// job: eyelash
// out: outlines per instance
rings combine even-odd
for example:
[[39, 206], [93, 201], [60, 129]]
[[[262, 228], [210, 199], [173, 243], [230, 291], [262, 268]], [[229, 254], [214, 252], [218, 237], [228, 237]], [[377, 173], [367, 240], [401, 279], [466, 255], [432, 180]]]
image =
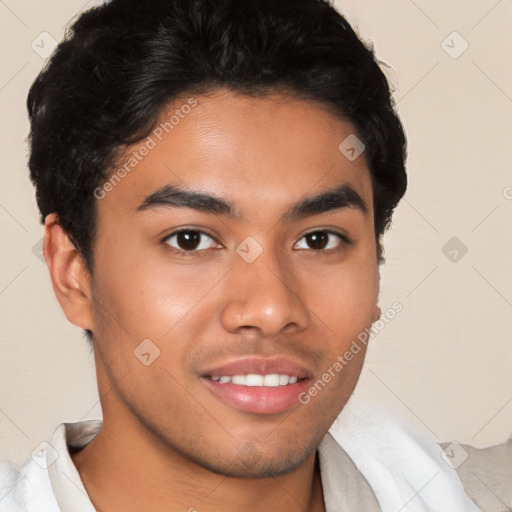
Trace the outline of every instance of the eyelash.
[[[205, 235], [210, 238], [216, 243], [218, 243], [212, 235], [200, 229], [182, 228], [171, 233], [165, 236], [162, 240], [166, 247], [174, 253], [184, 257], [201, 257], [206, 255], [208, 249], [192, 250], [189, 251], [177, 249], [169, 245], [168, 240], [172, 237], [181, 233], [193, 232], [201, 235]], [[336, 231], [328, 229], [316, 229], [306, 233], [298, 240], [300, 240], [312, 234], [323, 233], [336, 236], [340, 238], [340, 245], [348, 245], [352, 243], [346, 236]], [[329, 254], [341, 250], [340, 246], [335, 248], [315, 250], [313, 249], [298, 249], [301, 250], [306, 250], [312, 252], [316, 255], [319, 256], [323, 254]]]

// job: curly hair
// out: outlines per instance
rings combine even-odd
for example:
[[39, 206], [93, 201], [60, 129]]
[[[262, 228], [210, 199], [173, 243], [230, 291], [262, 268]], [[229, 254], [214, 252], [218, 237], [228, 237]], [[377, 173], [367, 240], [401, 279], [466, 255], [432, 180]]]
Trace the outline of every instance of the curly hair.
[[29, 90], [27, 105], [31, 124], [29, 166], [42, 221], [50, 213], [55, 213], [88, 268], [92, 271], [96, 215], [95, 189], [109, 177], [119, 148], [142, 140], [152, 129], [162, 108], [178, 96], [226, 88], [249, 95], [262, 96], [278, 91], [323, 104], [330, 111], [351, 122], [365, 146], [365, 155], [373, 186], [375, 231], [379, 264], [383, 261], [381, 237], [390, 224], [393, 211], [405, 192], [407, 184], [405, 169], [406, 139], [402, 125], [396, 113], [389, 84], [370, 45], [361, 41], [342, 15], [327, 0], [112, 0], [79, 15]]

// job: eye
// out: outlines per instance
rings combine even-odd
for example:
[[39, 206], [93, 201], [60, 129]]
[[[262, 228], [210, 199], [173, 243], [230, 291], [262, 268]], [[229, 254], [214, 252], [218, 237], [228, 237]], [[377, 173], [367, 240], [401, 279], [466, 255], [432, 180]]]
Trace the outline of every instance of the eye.
[[205, 250], [211, 248], [213, 248], [217, 245], [215, 241], [211, 236], [204, 232], [199, 230], [183, 229], [170, 234], [164, 240], [165, 243], [180, 252], [196, 252]]
[[[307, 249], [317, 251], [322, 251], [337, 248], [343, 244], [343, 242], [348, 243], [347, 237], [335, 232], [326, 230], [319, 230], [317, 231], [311, 232], [305, 235], [295, 244], [294, 248], [303, 249]], [[306, 241], [300, 244], [302, 240]]]

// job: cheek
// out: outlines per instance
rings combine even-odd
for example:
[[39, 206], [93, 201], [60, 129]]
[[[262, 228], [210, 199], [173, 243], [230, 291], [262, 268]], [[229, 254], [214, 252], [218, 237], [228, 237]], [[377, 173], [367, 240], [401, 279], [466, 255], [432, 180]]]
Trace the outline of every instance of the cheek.
[[95, 312], [113, 329], [123, 329], [135, 338], [162, 338], [193, 311], [223, 274], [203, 264], [179, 264], [168, 262], [162, 254], [141, 254], [125, 250], [116, 255], [111, 253], [108, 259], [104, 257], [102, 261], [106, 262], [95, 272], [93, 293], [95, 301], [98, 305]]
[[307, 305], [317, 315], [319, 319], [337, 339], [347, 340], [347, 337], [356, 337], [363, 330], [371, 324], [378, 297], [378, 268], [375, 262], [370, 259], [367, 263], [364, 259], [352, 258], [350, 263], [329, 266], [319, 265], [304, 272], [301, 277], [302, 289], [302, 295]]
[[[163, 250], [147, 251], [116, 239], [110, 246], [106, 244], [97, 247], [98, 261], [103, 262], [94, 274], [95, 300], [99, 305], [97, 312], [110, 329], [132, 334], [133, 342], [147, 338], [161, 340], [180, 330], [194, 318], [194, 330], [200, 331], [215, 314], [215, 308], [220, 308], [230, 297], [229, 293], [218, 301], [217, 293], [220, 282], [230, 267], [211, 260], [178, 261], [166, 256]], [[282, 277], [290, 279], [290, 286], [312, 312], [319, 329], [332, 334], [335, 340], [334, 345], [338, 350], [340, 343], [348, 343], [370, 324], [376, 304], [378, 288], [378, 274], [374, 246], [367, 242], [352, 250], [345, 260], [337, 264], [327, 264], [322, 257], [293, 265], [290, 275]]]

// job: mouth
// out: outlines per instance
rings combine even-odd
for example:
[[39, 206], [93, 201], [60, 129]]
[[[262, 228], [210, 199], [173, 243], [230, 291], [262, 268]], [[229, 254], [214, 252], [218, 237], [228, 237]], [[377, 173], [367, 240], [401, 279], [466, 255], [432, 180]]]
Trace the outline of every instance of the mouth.
[[268, 415], [281, 413], [299, 405], [298, 395], [308, 387], [312, 377], [312, 372], [307, 368], [288, 359], [280, 358], [271, 358], [252, 357], [234, 361], [208, 370], [201, 375], [200, 379], [213, 394], [224, 403], [241, 411], [258, 414]]

